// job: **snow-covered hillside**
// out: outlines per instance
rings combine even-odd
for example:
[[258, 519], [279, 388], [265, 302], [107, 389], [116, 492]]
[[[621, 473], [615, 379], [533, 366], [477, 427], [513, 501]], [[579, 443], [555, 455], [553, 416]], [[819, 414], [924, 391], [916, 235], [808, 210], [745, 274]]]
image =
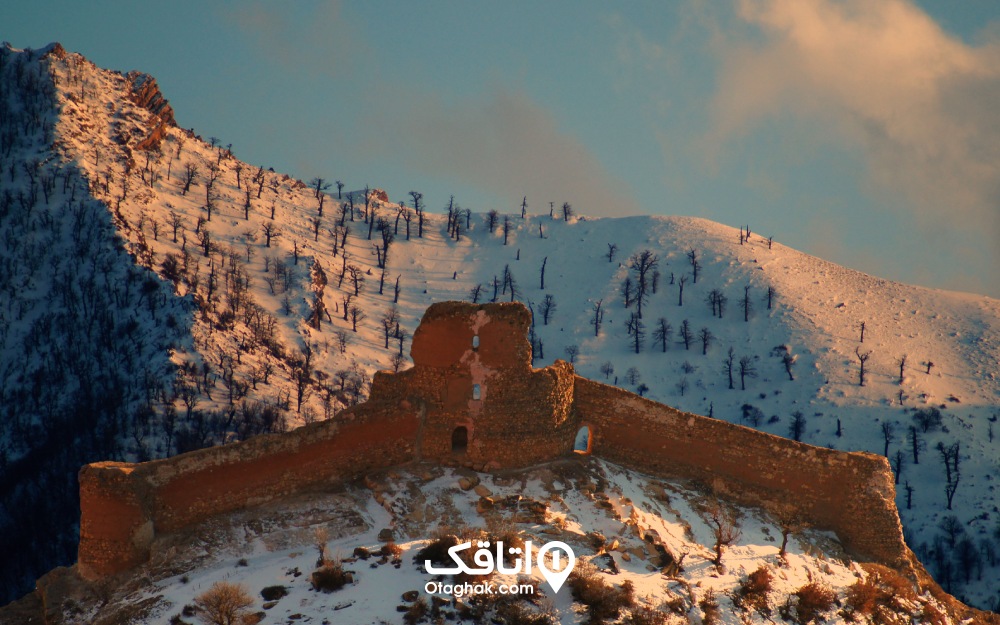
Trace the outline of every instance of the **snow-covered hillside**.
[[[248, 599], [243, 611], [256, 623], [405, 623], [436, 622], [552, 624], [620, 622], [653, 625], [700, 623], [732, 624], [786, 621], [805, 624], [819, 617], [827, 622], [931, 623], [947, 624], [963, 622], [947, 602], [929, 592], [915, 593], [910, 582], [891, 569], [852, 562], [828, 534], [810, 531], [788, 533], [778, 521], [754, 510], [733, 508], [705, 494], [594, 459], [569, 459], [526, 471], [493, 476], [418, 465], [375, 475], [336, 493], [320, 494], [215, 519], [154, 547], [153, 560], [127, 582], [102, 596], [79, 594], [70, 604], [46, 606], [67, 623], [140, 622], [152, 625], [198, 622], [207, 615], [200, 597], [221, 587], [241, 587]], [[567, 544], [576, 557], [564, 586], [554, 590], [535, 563], [530, 573], [434, 574], [424, 566], [428, 558], [437, 569], [454, 563], [442, 550], [464, 541], [494, 549], [500, 544], [534, 553], [552, 540]], [[465, 587], [490, 583], [494, 593], [465, 594]], [[550, 571], [567, 570], [568, 560], [545, 562]], [[333, 591], [336, 578], [347, 583]]]
[[[7, 495], [18, 475], [42, 471], [27, 459], [59, 444], [72, 445], [81, 435], [57, 439], [67, 419], [52, 407], [77, 403], [75, 389], [98, 388], [90, 372], [112, 369], [111, 363], [66, 366], [65, 362], [111, 360], [124, 395], [112, 408], [95, 407], [93, 421], [68, 430], [114, 432], [103, 446], [91, 445], [21, 491], [42, 492], [51, 480], [70, 492], [77, 463], [103, 458], [140, 460], [332, 417], [341, 407], [363, 400], [372, 371], [405, 365], [410, 337], [428, 304], [448, 299], [521, 300], [533, 308], [536, 366], [572, 359], [581, 375], [617, 384], [673, 406], [839, 449], [887, 452], [901, 474], [897, 499], [910, 544], [944, 586], [975, 605], [993, 607], [999, 596], [1000, 515], [993, 483], [1000, 461], [992, 434], [1000, 407], [1000, 300], [886, 282], [818, 259], [752, 232], [744, 242], [740, 230], [692, 217], [591, 218], [564, 215], [558, 198], [527, 198], [528, 210], [505, 206], [490, 229], [487, 206], [471, 212], [446, 198], [387, 198], [356, 180], [329, 188], [238, 161], [226, 140], [204, 140], [165, 121], [160, 99], [149, 100], [150, 77], [105, 71], [74, 54], [31, 54], [6, 49], [2, 74], [4, 111], [31, 110], [19, 117], [8, 112], [0, 158], [4, 187], [5, 287], [0, 293], [4, 418], [0, 480]], [[640, 320], [634, 292], [641, 278], [631, 259], [649, 251]], [[34, 570], [27, 566], [12, 576], [23, 580], [70, 558], [65, 548]], [[957, 457], [948, 507], [945, 458]], [[867, 355], [865, 386], [859, 386], [859, 356]], [[10, 519], [10, 527], [30, 526], [28, 519]], [[724, 364], [732, 353], [732, 386]], [[629, 306], [625, 306], [624, 281], [630, 280]], [[331, 145], [347, 159], [351, 147]]]

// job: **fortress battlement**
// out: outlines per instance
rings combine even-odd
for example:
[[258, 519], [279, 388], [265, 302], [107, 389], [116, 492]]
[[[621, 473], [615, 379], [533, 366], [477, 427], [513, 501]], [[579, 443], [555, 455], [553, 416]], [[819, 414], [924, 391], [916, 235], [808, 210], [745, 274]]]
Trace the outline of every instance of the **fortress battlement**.
[[318, 489], [383, 468], [419, 461], [465, 466], [482, 471], [524, 467], [572, 455], [580, 428], [587, 427], [589, 453], [640, 471], [669, 479], [692, 480], [735, 502], [765, 509], [775, 515], [836, 533], [847, 550], [858, 558], [908, 570], [912, 564], [894, 501], [894, 480], [887, 460], [880, 456], [816, 447], [703, 416], [686, 413], [611, 386], [577, 376], [569, 363], [560, 361], [539, 370], [531, 367], [530, 312], [520, 303], [477, 304], [446, 302], [429, 306], [414, 336], [411, 351], [414, 367], [397, 373], [380, 372], [375, 375], [368, 401], [339, 413], [334, 419], [294, 430], [139, 464], [105, 462], [86, 465], [80, 471], [81, 519], [78, 573], [92, 580], [129, 570], [148, 560], [153, 540], [218, 515]]

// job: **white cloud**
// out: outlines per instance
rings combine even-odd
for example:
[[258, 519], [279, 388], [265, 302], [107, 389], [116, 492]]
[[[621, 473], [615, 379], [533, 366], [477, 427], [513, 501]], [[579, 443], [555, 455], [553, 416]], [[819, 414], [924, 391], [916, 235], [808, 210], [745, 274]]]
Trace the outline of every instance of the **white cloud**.
[[815, 125], [815, 131], [860, 150], [866, 160], [871, 189], [890, 205], [907, 205], [924, 229], [964, 230], [991, 241], [984, 254], [997, 254], [1000, 231], [1000, 39], [995, 34], [974, 47], [948, 34], [924, 12], [906, 0], [740, 0], [737, 15], [756, 30], [750, 37], [717, 40], [723, 63], [712, 105], [713, 130], [709, 143], [717, 149], [769, 119], [790, 114]]

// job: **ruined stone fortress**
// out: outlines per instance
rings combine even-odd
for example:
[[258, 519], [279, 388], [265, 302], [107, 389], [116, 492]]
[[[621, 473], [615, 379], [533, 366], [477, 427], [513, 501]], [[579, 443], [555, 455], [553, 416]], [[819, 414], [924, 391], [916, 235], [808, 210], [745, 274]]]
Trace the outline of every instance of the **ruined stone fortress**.
[[367, 402], [340, 413], [335, 419], [309, 425], [288, 433], [260, 436], [246, 441], [139, 464], [106, 462], [87, 465], [80, 470], [81, 518], [78, 573], [92, 580], [126, 571], [148, 560], [153, 540], [217, 515], [317, 489], [383, 468], [419, 461], [465, 466], [484, 471], [522, 467], [571, 456], [578, 432], [585, 426], [590, 434], [589, 452], [613, 462], [668, 479], [692, 481], [736, 503], [766, 509], [779, 516], [835, 533], [854, 557], [908, 571], [915, 561], [903, 540], [889, 463], [880, 456], [819, 448], [706, 417], [685, 413], [620, 389], [576, 376], [571, 365], [562, 361], [533, 370], [527, 333], [532, 319], [524, 305], [445, 302], [431, 305], [414, 335], [411, 352], [414, 367], [398, 373], [377, 372]]

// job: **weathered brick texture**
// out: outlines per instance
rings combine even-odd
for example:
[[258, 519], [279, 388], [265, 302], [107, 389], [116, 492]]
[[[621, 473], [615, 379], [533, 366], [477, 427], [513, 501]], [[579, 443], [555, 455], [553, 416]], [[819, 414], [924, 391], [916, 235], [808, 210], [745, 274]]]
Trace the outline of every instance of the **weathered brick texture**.
[[730, 423], [686, 413], [637, 396], [621, 389], [578, 377], [574, 388], [574, 407], [579, 418], [591, 427], [593, 454], [648, 473], [693, 480], [736, 502], [764, 508], [788, 520], [836, 532], [849, 551], [895, 566], [908, 566], [909, 560], [895, 503], [894, 479], [886, 458], [867, 453], [848, 453], [801, 443]]
[[413, 411], [401, 410], [362, 415], [350, 415], [348, 419], [309, 425], [287, 434], [259, 436], [246, 442], [201, 450], [166, 459], [139, 464], [101, 463], [84, 466], [80, 473], [81, 495], [81, 534], [78, 555], [78, 571], [87, 579], [125, 571], [146, 560], [155, 535], [174, 531], [218, 514], [251, 506], [355, 476], [377, 468], [411, 461], [419, 420]]
[[892, 474], [885, 459], [870, 454], [839, 452], [795, 442], [717, 420], [681, 412], [616, 388], [575, 376], [570, 364], [560, 361], [543, 369], [532, 369], [528, 331], [531, 315], [523, 305], [446, 302], [430, 306], [414, 336], [411, 351], [414, 367], [401, 373], [379, 372], [374, 378], [369, 402], [340, 413], [334, 420], [307, 426], [286, 434], [271, 435], [142, 464], [100, 463], [86, 466], [80, 472], [82, 516], [78, 571], [90, 579], [123, 572], [148, 559], [154, 536], [179, 530], [214, 515], [259, 504], [363, 474], [374, 469], [422, 460], [486, 470], [527, 466], [571, 454], [575, 437], [582, 424], [591, 427], [593, 454], [665, 478], [694, 480], [739, 503], [767, 508], [778, 515], [834, 531], [854, 554], [901, 568], [911, 566], [895, 506]]

